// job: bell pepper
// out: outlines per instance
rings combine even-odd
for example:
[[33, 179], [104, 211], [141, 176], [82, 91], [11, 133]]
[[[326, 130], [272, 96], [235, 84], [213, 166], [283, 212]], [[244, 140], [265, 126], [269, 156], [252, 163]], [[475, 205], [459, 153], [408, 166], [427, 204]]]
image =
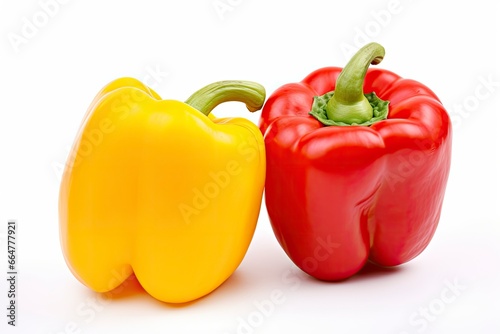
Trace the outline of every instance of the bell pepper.
[[60, 189], [59, 210], [61, 243], [66, 262], [77, 279], [96, 292], [110, 292], [133, 274], [148, 293], [159, 300], [174, 303], [188, 302], [208, 294], [224, 282], [236, 269], [242, 260], [252, 239], [259, 213], [265, 179], [265, 158], [263, 138], [257, 126], [243, 118], [215, 118], [209, 114], [214, 107], [225, 101], [242, 101], [251, 112], [260, 109], [265, 99], [265, 89], [259, 84], [243, 81], [225, 81], [211, 84], [192, 95], [185, 103], [173, 100], [162, 100], [157, 93], [135, 79], [121, 78], [109, 84], [100, 91], [90, 106], [78, 133], [66, 165]]
[[369, 261], [383, 267], [400, 265], [414, 258], [426, 248], [435, 232], [440, 216], [451, 160], [451, 121], [445, 109], [437, 97], [429, 88], [414, 80], [404, 79], [388, 70], [368, 68], [370, 64], [378, 64], [386, 53], [381, 45], [372, 43], [360, 49], [344, 68], [328, 67], [316, 70], [300, 82], [283, 85], [270, 96], [264, 105], [259, 123], [266, 144], [267, 166], [265, 200], [272, 228], [281, 246], [294, 263], [308, 274], [322, 280], [332, 281], [345, 279], [355, 274]]

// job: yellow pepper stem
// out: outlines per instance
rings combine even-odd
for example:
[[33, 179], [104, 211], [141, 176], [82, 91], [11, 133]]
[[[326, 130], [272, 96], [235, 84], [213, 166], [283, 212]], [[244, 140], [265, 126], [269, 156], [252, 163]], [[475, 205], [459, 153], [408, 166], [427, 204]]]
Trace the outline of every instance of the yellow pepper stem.
[[261, 85], [257, 83], [249, 81], [233, 81], [221, 81], [210, 84], [197, 91], [188, 98], [185, 103], [186, 103], [204, 114], [208, 116], [213, 109], [218, 105], [224, 102], [237, 101], [245, 103], [249, 111], [254, 112], [262, 108], [265, 98], [265, 88]]

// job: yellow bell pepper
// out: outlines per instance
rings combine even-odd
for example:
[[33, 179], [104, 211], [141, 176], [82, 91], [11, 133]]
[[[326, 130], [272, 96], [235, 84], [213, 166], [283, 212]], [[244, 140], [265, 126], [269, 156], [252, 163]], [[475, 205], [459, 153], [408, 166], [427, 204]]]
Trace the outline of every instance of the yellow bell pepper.
[[184, 103], [173, 100], [162, 100], [154, 91], [133, 78], [121, 78], [109, 84], [98, 93], [88, 110], [75, 141], [66, 165], [60, 190], [59, 209], [61, 243], [66, 262], [76, 278], [94, 291], [105, 292], [113, 290], [134, 273], [140, 283], [149, 294], [162, 301], [176, 303], [192, 301], [211, 292], [224, 282], [236, 269], [242, 260], [252, 239], [259, 213], [265, 179], [265, 155], [263, 139], [258, 127], [246, 119], [206, 117], [214, 107], [225, 101], [242, 101], [251, 112], [260, 109], [265, 99], [265, 89], [256, 83], [241, 81], [224, 81], [211, 84], [195, 93]]

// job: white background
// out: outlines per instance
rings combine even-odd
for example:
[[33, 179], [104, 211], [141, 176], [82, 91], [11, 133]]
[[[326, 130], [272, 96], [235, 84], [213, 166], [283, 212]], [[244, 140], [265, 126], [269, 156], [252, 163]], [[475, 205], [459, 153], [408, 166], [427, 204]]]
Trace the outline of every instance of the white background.
[[[138, 1], [72, 1], [50, 8], [51, 16], [45, 15], [39, 1], [0, 1], [0, 260], [0, 268], [6, 268], [6, 220], [19, 220], [19, 284], [17, 328], [6, 325], [7, 281], [0, 279], [0, 332], [41, 333], [306, 333], [499, 333], [500, 303], [499, 131], [500, 85], [499, 58], [499, 8], [495, 1], [483, 0], [454, 2], [420, 1], [266, 1], [262, 0]], [[110, 301], [88, 290], [71, 275], [62, 257], [59, 241], [57, 207], [60, 171], [87, 106], [103, 85], [116, 78], [129, 75], [148, 82], [164, 98], [183, 100], [200, 87], [214, 81], [230, 79], [254, 80], [264, 85], [269, 94], [284, 83], [298, 81], [314, 69], [325, 66], [344, 66], [349, 56], [343, 49], [356, 49], [367, 41], [377, 41], [386, 47], [386, 57], [379, 66], [428, 85], [440, 98], [454, 119], [453, 158], [452, 167], [440, 224], [430, 246], [416, 259], [394, 270], [368, 269], [342, 283], [319, 282], [302, 273], [290, 261], [276, 242], [263, 206], [250, 250], [235, 274], [213, 293], [195, 302], [179, 306], [158, 302], [133, 283]], [[229, 103], [216, 108], [215, 115], [243, 116], [257, 122], [260, 113], [249, 114], [241, 103]], [[231, 10], [217, 12], [216, 5], [229, 6]], [[39, 24], [36, 30], [26, 28], [27, 22]], [[14, 38], [25, 38], [19, 46], [12, 42]], [[277, 294], [282, 297], [276, 302], [270, 297]], [[162, 72], [155, 79], [149, 73]]]

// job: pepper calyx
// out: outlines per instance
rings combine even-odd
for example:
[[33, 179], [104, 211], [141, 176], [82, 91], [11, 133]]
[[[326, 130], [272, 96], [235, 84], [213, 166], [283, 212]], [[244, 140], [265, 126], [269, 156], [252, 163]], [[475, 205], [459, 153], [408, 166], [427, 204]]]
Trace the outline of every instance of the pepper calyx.
[[375, 92], [364, 94], [373, 110], [373, 114], [372, 118], [366, 121], [358, 123], [348, 123], [340, 121], [336, 121], [328, 118], [327, 111], [327, 107], [328, 103], [334, 95], [334, 91], [330, 91], [323, 95], [315, 96], [313, 102], [312, 109], [309, 113], [324, 125], [327, 126], [369, 126], [381, 120], [387, 119], [389, 108], [389, 101], [382, 100], [377, 96]]

